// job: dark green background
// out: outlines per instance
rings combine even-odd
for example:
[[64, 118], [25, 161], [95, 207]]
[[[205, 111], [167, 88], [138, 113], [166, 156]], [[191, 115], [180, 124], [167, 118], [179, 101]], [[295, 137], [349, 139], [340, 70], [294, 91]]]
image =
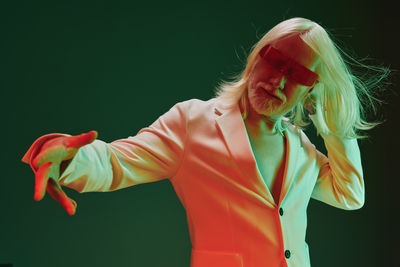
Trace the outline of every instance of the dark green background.
[[[380, 1], [235, 1], [224, 2], [150, 1], [145, 3], [130, 1], [0, 1], [0, 47], [1, 137], [2, 141], [0, 191], [0, 263], [12, 263], [18, 267], [125, 266], [189, 266], [191, 245], [184, 211], [169, 181], [141, 185], [109, 193], [91, 193], [81, 194], [66, 188], [67, 194], [78, 202], [77, 214], [71, 217], [48, 195], [39, 204], [33, 201], [34, 176], [28, 165], [19, 162], [32, 142], [39, 136], [53, 132], [77, 134], [94, 129], [99, 132], [99, 139], [109, 142], [136, 134], [140, 129], [150, 124], [177, 102], [193, 98], [205, 100], [211, 98], [218, 83], [242, 69], [246, 51], [267, 31], [282, 20], [297, 16], [312, 19], [328, 29], [346, 50], [359, 57], [372, 57], [374, 65], [382, 63], [394, 69], [399, 67], [398, 15], [390, 2]], [[309, 203], [307, 241], [310, 247], [311, 264], [318, 267], [341, 266], [399, 266], [399, 221], [394, 220], [399, 211], [399, 176], [395, 167], [398, 163], [399, 139], [395, 131], [398, 124], [398, 94], [388, 91], [380, 97], [388, 102], [381, 107], [378, 119], [385, 118], [388, 122], [370, 132], [371, 139], [359, 142], [365, 174], [366, 204], [360, 211], [344, 211], [313, 200]], [[324, 151], [323, 144], [311, 128], [307, 133], [318, 148]]]

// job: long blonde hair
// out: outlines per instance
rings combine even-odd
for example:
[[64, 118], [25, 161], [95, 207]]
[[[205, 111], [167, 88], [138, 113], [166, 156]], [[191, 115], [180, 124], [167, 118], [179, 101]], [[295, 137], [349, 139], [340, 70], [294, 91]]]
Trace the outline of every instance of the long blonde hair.
[[[388, 68], [368, 66], [356, 60], [342, 51], [331, 39], [325, 29], [313, 21], [303, 18], [293, 18], [279, 23], [264, 35], [252, 48], [247, 58], [245, 69], [231, 82], [225, 81], [217, 88], [216, 96], [228, 107], [239, 104], [242, 111], [243, 119], [246, 119], [248, 111], [247, 86], [250, 74], [259, 51], [266, 45], [287, 35], [294, 33], [298, 33], [305, 43], [314, 50], [321, 62], [314, 71], [319, 74], [318, 83], [310, 94], [296, 105], [287, 115], [286, 120], [300, 128], [310, 124], [305, 112], [304, 103], [311, 100], [314, 105], [315, 111], [314, 122], [319, 133], [330, 134], [346, 138], [366, 138], [359, 134], [359, 130], [368, 130], [376, 126], [380, 122], [368, 122], [364, 119], [365, 113], [363, 106], [369, 104], [375, 112], [375, 102], [380, 102], [372, 95], [372, 89], [379, 87], [379, 82], [387, 76], [389, 72]], [[348, 65], [343, 59], [341, 53], [350, 59], [349, 63], [370, 70], [376, 71], [378, 74], [371, 76], [366, 82], [352, 74]], [[280, 131], [286, 126], [282, 121], [276, 125]]]

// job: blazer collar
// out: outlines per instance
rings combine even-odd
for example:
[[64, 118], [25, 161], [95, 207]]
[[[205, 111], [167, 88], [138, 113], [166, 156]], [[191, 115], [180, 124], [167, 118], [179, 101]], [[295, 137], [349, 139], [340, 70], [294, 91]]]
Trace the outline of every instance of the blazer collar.
[[214, 111], [217, 116], [216, 121], [224, 139], [227, 147], [241, 175], [241, 183], [250, 190], [250, 194], [255, 200], [260, 201], [269, 206], [279, 206], [290, 190], [294, 177], [299, 148], [301, 144], [296, 128], [292, 125], [288, 123], [288, 129], [284, 130], [284, 135], [287, 141], [286, 152], [286, 157], [283, 182], [279, 199], [279, 203], [275, 203], [274, 199], [270, 191], [265, 184], [258, 169], [251, 147], [243, 119], [238, 104], [230, 108], [224, 107], [220, 101], [216, 101]]

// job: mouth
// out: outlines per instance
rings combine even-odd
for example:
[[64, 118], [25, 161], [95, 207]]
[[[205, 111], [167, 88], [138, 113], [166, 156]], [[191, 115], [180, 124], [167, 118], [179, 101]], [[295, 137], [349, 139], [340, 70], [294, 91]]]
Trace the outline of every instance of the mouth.
[[275, 91], [274, 89], [270, 88], [259, 87], [259, 89], [266, 93], [267, 95], [280, 101], [282, 101], [282, 99], [276, 95], [277, 94], [273, 92]]

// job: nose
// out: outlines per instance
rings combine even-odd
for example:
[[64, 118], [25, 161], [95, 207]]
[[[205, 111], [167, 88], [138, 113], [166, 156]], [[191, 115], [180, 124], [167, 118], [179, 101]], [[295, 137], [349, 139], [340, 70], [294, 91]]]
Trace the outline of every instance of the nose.
[[285, 79], [284, 75], [280, 74], [276, 74], [276, 75], [270, 78], [269, 81], [272, 86], [277, 87], [281, 89], [283, 89], [285, 85]]

